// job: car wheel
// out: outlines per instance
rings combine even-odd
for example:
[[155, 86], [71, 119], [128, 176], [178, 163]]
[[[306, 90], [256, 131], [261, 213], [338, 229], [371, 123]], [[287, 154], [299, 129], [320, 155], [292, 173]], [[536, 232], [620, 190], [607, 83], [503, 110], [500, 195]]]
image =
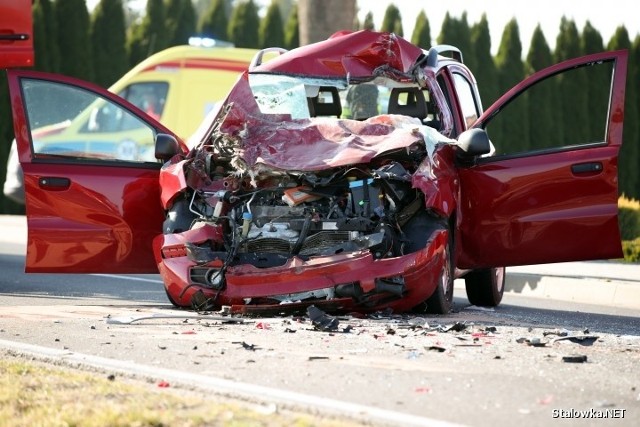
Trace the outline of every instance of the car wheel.
[[444, 249], [444, 260], [437, 287], [434, 293], [426, 300], [426, 312], [434, 314], [446, 314], [450, 312], [452, 306], [453, 296], [454, 280], [451, 241], [451, 234]]
[[167, 288], [165, 286], [165, 292], [167, 297], [169, 301], [173, 306], [178, 308], [182, 308], [173, 298], [170, 294]]
[[465, 285], [468, 299], [471, 304], [478, 306], [484, 306], [493, 307], [499, 305], [503, 297], [505, 281], [505, 267], [494, 268], [477, 270], [472, 271], [465, 275]]

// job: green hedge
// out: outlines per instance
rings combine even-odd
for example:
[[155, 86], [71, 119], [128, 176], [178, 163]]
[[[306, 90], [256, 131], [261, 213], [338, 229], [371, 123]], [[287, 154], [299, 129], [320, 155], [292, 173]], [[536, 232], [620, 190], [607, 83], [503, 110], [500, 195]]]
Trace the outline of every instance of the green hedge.
[[640, 239], [636, 239], [631, 241], [624, 241], [622, 242], [624, 257], [625, 261], [637, 263], [640, 262]]
[[630, 262], [640, 262], [640, 202], [636, 200], [627, 198], [623, 196], [618, 199], [619, 214], [618, 217], [624, 256], [624, 260]]

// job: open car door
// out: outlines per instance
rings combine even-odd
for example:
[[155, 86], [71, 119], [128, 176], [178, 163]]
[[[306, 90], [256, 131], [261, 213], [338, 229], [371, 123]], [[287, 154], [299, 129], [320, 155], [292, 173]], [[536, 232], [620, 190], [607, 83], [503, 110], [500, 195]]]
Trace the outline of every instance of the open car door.
[[[457, 256], [459, 268], [478, 268], [597, 259], [620, 258], [622, 254], [617, 215], [618, 183], [618, 158], [622, 143], [627, 55], [625, 50], [590, 55], [561, 63], [536, 73], [512, 89], [487, 110], [472, 127], [485, 129], [496, 148], [496, 156], [481, 158], [473, 165], [460, 168], [461, 199]], [[526, 150], [510, 148], [514, 139], [531, 136], [531, 148]]]
[[32, 0], [0, 0], [0, 69], [4, 68], [21, 67], [29, 67], [34, 65], [34, 56], [32, 31], [32, 13], [31, 8]]
[[159, 123], [119, 97], [92, 84], [61, 76], [31, 71], [9, 70], [8, 77], [19, 158], [24, 176], [28, 237], [26, 272], [123, 273], [156, 273], [157, 269], [152, 252], [152, 238], [162, 232], [163, 210], [160, 202], [159, 179], [160, 163], [153, 157], [156, 133], [171, 133]]

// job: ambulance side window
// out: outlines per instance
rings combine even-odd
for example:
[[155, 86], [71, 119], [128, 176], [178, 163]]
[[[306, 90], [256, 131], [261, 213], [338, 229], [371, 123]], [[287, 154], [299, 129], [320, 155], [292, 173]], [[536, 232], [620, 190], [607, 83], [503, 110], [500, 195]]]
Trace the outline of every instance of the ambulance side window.
[[135, 105], [156, 120], [160, 120], [163, 113], [169, 86], [167, 82], [145, 82], [143, 83], [134, 83], [128, 86], [118, 94], [120, 96]]

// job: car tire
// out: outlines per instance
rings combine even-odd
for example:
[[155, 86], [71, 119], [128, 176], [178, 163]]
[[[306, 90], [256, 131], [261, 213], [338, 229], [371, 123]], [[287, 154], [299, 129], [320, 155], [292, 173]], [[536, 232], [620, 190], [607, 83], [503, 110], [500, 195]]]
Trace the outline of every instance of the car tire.
[[504, 293], [505, 277], [505, 268], [503, 267], [475, 270], [468, 273], [464, 276], [467, 296], [470, 303], [477, 306], [494, 307], [500, 304]]
[[179, 308], [184, 308], [176, 302], [170, 294], [167, 288], [165, 286], [165, 292], [167, 297], [169, 301], [174, 307]]
[[452, 307], [453, 301], [454, 279], [453, 259], [451, 254], [453, 254], [451, 233], [449, 231], [449, 237], [444, 249], [444, 260], [437, 287], [434, 293], [426, 301], [426, 312], [433, 314], [448, 314]]

